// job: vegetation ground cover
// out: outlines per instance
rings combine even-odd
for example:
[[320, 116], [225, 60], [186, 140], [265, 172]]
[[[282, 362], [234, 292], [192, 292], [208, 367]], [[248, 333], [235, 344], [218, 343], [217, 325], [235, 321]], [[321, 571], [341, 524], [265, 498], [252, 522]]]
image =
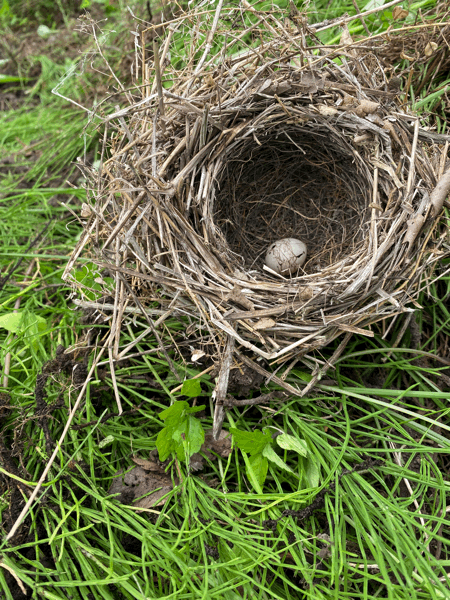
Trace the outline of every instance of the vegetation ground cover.
[[[4, 598], [330, 598], [447, 598], [449, 561], [447, 508], [450, 422], [448, 418], [449, 363], [448, 260], [444, 260], [425, 286], [414, 313], [374, 328], [374, 338], [353, 337], [333, 372], [305, 398], [277, 399], [277, 385], [257, 379], [245, 390], [238, 379], [233, 392], [238, 399], [268, 393], [266, 404], [229, 409], [225, 428], [241, 431], [228, 455], [222, 447], [203, 455], [203, 470], [189, 470], [174, 446], [163, 464], [155, 453], [158, 437], [170, 424], [164, 411], [177, 399], [198, 410], [182, 417], [191, 427], [207, 431], [211, 425], [212, 372], [189, 360], [196, 337], [183, 319], [167, 318], [162, 338], [170, 358], [177, 356], [175, 374], [152, 336], [139, 337], [148, 327], [140, 318], [122, 334], [121, 345], [134, 344], [135, 354], [120, 364], [113, 382], [106, 359], [98, 366], [88, 386], [77, 416], [27, 518], [10, 541], [5, 539], [51, 456], [92, 361], [92, 346], [108, 334], [109, 323], [75, 309], [70, 291], [60, 277], [81, 230], [76, 218], [85, 194], [75, 160], [85, 154], [94, 164], [98, 157], [98, 132], [86, 126], [86, 114], [50, 92], [71, 64], [27, 56], [3, 64], [6, 77], [20, 79], [3, 83], [0, 225], [2, 229], [0, 315], [2, 382], [0, 401], [1, 509], [4, 537], [0, 562], [0, 588]], [[440, 62], [424, 51], [435, 38], [411, 39], [406, 31], [401, 52], [394, 43], [386, 57], [387, 67], [398, 73], [404, 100], [423, 112], [424, 124], [445, 133], [449, 107], [447, 98], [448, 80], [448, 49], [438, 46]], [[111, 493], [112, 483], [137, 466], [167, 488], [160, 505], [137, 509], [135, 489]], [[313, 23], [355, 12], [354, 4], [316, 2], [308, 5], [308, 20]], [[37, 28], [47, 5], [40, 3], [40, 12], [15, 15], [13, 4], [4, 18], [5, 40], [20, 27]], [[437, 2], [405, 3], [404, 25], [446, 14]], [[245, 444], [245, 433], [263, 436], [260, 463], [268, 445], [279, 459], [266, 460], [266, 478], [255, 477], [255, 452]], [[96, 74], [86, 74], [63, 93], [88, 106]], [[364, 19], [373, 33], [385, 31], [394, 21], [392, 8]], [[112, 23], [111, 52], [128, 36], [126, 10]], [[58, 9], [42, 23], [55, 30], [74, 25], [71, 12]], [[323, 42], [335, 44], [341, 31], [336, 26], [323, 35]], [[294, 368], [285, 379], [294, 385], [308, 375]], [[79, 277], [90, 277], [95, 298], [95, 276], [86, 256], [86, 267]], [[117, 417], [113, 388], [116, 384], [125, 413]], [[353, 35], [363, 34], [365, 25], [356, 19], [349, 27]], [[174, 340], [187, 351], [184, 360], [174, 353]], [[291, 447], [281, 447], [278, 434], [291, 436]], [[179, 378], [200, 383], [180, 387]], [[326, 361], [336, 346], [322, 350]], [[117, 51], [118, 69], [123, 59]], [[65, 355], [61, 347], [74, 349]]]

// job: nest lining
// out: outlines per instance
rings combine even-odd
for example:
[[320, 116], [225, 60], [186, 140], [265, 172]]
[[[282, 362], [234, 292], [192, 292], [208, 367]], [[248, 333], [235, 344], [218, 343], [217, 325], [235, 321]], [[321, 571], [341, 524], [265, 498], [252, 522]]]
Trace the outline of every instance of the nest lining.
[[[84, 233], [63, 276], [79, 288], [84, 287], [70, 274], [80, 253], [87, 250], [98, 266], [116, 279], [112, 310], [112, 359], [119, 349], [121, 326], [140, 312], [155, 335], [168, 314], [181, 317], [205, 334], [205, 354], [224, 357], [217, 384], [217, 400], [224, 401], [233, 352], [261, 373], [269, 373], [249, 357], [254, 355], [278, 364], [300, 360], [319, 377], [327, 366], [311, 352], [343, 334], [360, 333], [371, 336], [370, 324], [412, 309], [422, 284], [448, 248], [437, 226], [450, 181], [442, 146], [449, 139], [421, 130], [416, 119], [399, 106], [375, 55], [361, 44], [352, 56], [345, 50], [345, 61], [338, 67], [329, 53], [317, 58], [304, 44], [307, 29], [266, 28], [267, 12], [254, 30], [261, 42], [257, 52], [221, 57], [220, 48], [239, 46], [239, 37], [229, 42], [227, 20], [219, 8], [213, 22], [193, 11], [181, 22], [186, 31], [205, 31], [220, 52], [207, 61], [208, 45], [198, 63], [198, 49], [193, 43], [187, 69], [180, 73], [166, 61], [171, 48], [177, 52], [170, 27], [158, 61], [149, 60], [138, 46], [135, 64], [140, 65], [145, 82], [137, 98], [125, 93], [128, 105], [105, 118], [103, 161], [98, 172], [85, 168], [92, 185], [91, 200], [85, 211]], [[308, 244], [309, 260], [297, 277], [279, 278], [262, 269], [263, 254], [271, 241], [285, 237], [299, 237]], [[164, 68], [173, 84], [169, 91], [161, 86], [161, 72]], [[100, 310], [103, 304], [83, 299], [77, 303]], [[299, 392], [277, 377], [272, 379], [291, 393]]]
[[290, 127], [257, 138], [258, 144], [251, 138], [234, 156], [228, 156], [226, 167], [217, 178], [216, 187], [220, 190], [216, 196], [213, 219], [223, 233], [230, 248], [241, 259], [246, 270], [258, 269], [260, 277], [264, 277], [263, 266], [266, 250], [272, 242], [288, 237], [298, 238], [306, 243], [309, 257], [301, 272], [314, 273], [359, 249], [367, 237], [370, 199], [369, 184], [355, 162], [353, 153], [342, 151], [342, 143], [337, 147], [327, 135], [328, 131], [311, 133]]

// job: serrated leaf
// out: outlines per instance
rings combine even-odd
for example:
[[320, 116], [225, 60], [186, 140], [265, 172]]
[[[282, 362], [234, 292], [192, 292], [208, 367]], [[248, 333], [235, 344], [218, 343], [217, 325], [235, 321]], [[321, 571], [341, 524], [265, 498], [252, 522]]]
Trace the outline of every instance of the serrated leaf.
[[258, 431], [249, 432], [240, 430], [236, 428], [229, 428], [234, 440], [239, 449], [252, 455], [263, 452], [264, 447], [272, 443], [271, 433]]
[[276, 437], [277, 444], [282, 448], [288, 450], [292, 450], [305, 457], [307, 456], [308, 452], [307, 444], [304, 440], [295, 438], [296, 437], [284, 433]]
[[[262, 487], [266, 478], [268, 469], [268, 462], [267, 458], [262, 455], [262, 453], [258, 453], [248, 458], [249, 468], [246, 469], [247, 475], [254, 488], [258, 490], [258, 486]], [[257, 485], [254, 485], [256, 481]]]
[[204, 431], [201, 422], [189, 413], [202, 410], [205, 406], [189, 408], [188, 402], [182, 401], [178, 401], [160, 413], [160, 417], [165, 420], [166, 426], [159, 432], [156, 443], [161, 462], [166, 460], [172, 452], [176, 452], [177, 456], [180, 460], [185, 460], [200, 450], [205, 438]]
[[165, 427], [158, 434], [156, 442], [156, 446], [158, 450], [159, 456], [160, 461], [165, 461], [171, 454], [175, 450], [176, 446], [176, 442], [172, 439], [171, 434], [169, 428]]
[[181, 394], [192, 398], [197, 397], [202, 393], [201, 385], [199, 379], [188, 379], [184, 381], [181, 390]]
[[291, 473], [294, 473], [292, 469], [278, 456], [274, 450], [271, 445], [267, 445], [263, 450], [262, 455], [270, 461], [275, 464], [279, 467]]

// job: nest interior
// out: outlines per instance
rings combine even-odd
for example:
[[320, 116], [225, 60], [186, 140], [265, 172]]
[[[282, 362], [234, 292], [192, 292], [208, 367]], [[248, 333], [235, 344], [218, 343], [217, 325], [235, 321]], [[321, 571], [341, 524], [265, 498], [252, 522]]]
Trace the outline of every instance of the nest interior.
[[271, 243], [283, 238], [298, 238], [307, 244], [308, 258], [302, 272], [317, 272], [344, 256], [356, 251], [362, 245], [367, 234], [370, 212], [367, 208], [370, 203], [370, 186], [367, 181], [367, 175], [358, 165], [351, 149], [343, 147], [342, 140], [333, 139], [328, 130], [312, 132], [289, 126], [274, 131], [270, 130], [256, 140], [251, 139], [239, 149], [235, 156], [229, 158], [216, 183], [218, 191], [214, 206], [214, 222], [222, 231], [231, 250], [242, 259], [246, 270], [258, 269], [262, 273], [265, 254]]
[[[63, 276], [82, 290], [82, 284], [71, 274], [81, 253], [87, 253], [102, 273], [114, 277], [114, 289], [104, 285], [104, 296], [114, 296], [114, 303], [94, 302], [85, 296], [77, 301], [81, 306], [113, 312], [111, 337], [112, 359], [118, 352], [121, 327], [140, 313], [156, 336], [167, 315], [177, 316], [202, 334], [200, 343], [208, 356], [224, 356], [216, 398], [223, 401], [233, 352], [264, 374], [269, 372], [251, 358], [256, 356], [278, 365], [300, 360], [319, 377], [329, 365], [311, 352], [343, 334], [372, 335], [371, 323], [415, 309], [415, 299], [438, 262], [450, 249], [443, 228], [442, 207], [450, 186], [450, 170], [445, 162], [449, 138], [421, 129], [418, 119], [402, 106], [373, 50], [382, 40], [359, 42], [356, 48], [308, 50], [309, 31], [297, 20], [295, 26], [263, 12], [250, 27], [258, 50], [247, 48], [232, 28], [238, 9], [219, 6], [214, 14], [191, 12], [161, 34], [161, 48], [149, 55], [144, 42], [136, 47], [136, 94], [123, 90], [124, 105], [103, 117], [104, 129], [102, 160], [98, 171], [85, 167], [91, 200], [84, 208], [84, 232]], [[299, 237], [308, 245], [308, 259], [303, 269], [292, 277], [280, 277], [263, 269], [264, 254], [271, 241], [287, 237]], [[191, 41], [180, 59], [180, 34]], [[299, 391], [277, 377], [277, 382], [292, 393]]]

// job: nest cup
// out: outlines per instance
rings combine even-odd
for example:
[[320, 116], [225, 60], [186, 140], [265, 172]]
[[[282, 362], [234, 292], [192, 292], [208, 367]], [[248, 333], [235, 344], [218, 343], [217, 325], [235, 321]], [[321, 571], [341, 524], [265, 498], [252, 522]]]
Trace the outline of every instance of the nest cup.
[[243, 268], [258, 271], [261, 278], [268, 275], [263, 271], [265, 254], [271, 243], [283, 238], [298, 238], [306, 244], [308, 253], [307, 262], [297, 274], [314, 273], [361, 248], [367, 235], [370, 217], [369, 211], [371, 182], [367, 170], [355, 158], [351, 148], [324, 125], [312, 133], [305, 128], [285, 125], [246, 141], [228, 160], [222, 171], [218, 174], [216, 186], [218, 191], [214, 205], [214, 220]]
[[[206, 360], [220, 358], [215, 405], [223, 405], [231, 369], [251, 368], [293, 394], [304, 394], [339, 356], [353, 332], [373, 337], [371, 324], [393, 316], [385, 330], [386, 337], [398, 315], [416, 310], [418, 294], [436, 274], [436, 263], [448, 254], [447, 226], [442, 208], [450, 186], [450, 170], [446, 162], [447, 137], [420, 129], [419, 120], [402, 108], [373, 50], [383, 39], [359, 42], [358, 49], [307, 50], [308, 29], [295, 19], [295, 29], [272, 13], [258, 13], [250, 6], [252, 35], [258, 42], [257, 50], [242, 49], [241, 38], [230, 24], [246, 20], [238, 8], [219, 5], [215, 14], [194, 10], [161, 33], [161, 50], [155, 43], [150, 58], [145, 45], [136, 44], [136, 94], [123, 89], [123, 105], [104, 118], [103, 159], [98, 171], [84, 169], [91, 182], [89, 203], [84, 208], [84, 232], [63, 276], [83, 292], [83, 285], [72, 273], [83, 251], [115, 285], [102, 287], [106, 303], [85, 295], [75, 301], [81, 306], [112, 313], [112, 329], [108, 344], [111, 365], [119, 353], [121, 328], [141, 315], [174, 373], [176, 369], [161, 340], [160, 331], [169, 315], [184, 321], [187, 334], [196, 332], [196, 346]], [[280, 277], [263, 269], [264, 254], [272, 242], [287, 237], [300, 238], [308, 247], [307, 263], [292, 277]], [[270, 372], [267, 363], [288, 370], [300, 363], [314, 374], [310, 383], [302, 390]], [[315, 350], [343, 334], [343, 339], [327, 362]], [[192, 42], [178, 59], [181, 34]], [[215, 435], [220, 427], [220, 413], [215, 420]], [[343, 53], [341, 64], [332, 62]]]

